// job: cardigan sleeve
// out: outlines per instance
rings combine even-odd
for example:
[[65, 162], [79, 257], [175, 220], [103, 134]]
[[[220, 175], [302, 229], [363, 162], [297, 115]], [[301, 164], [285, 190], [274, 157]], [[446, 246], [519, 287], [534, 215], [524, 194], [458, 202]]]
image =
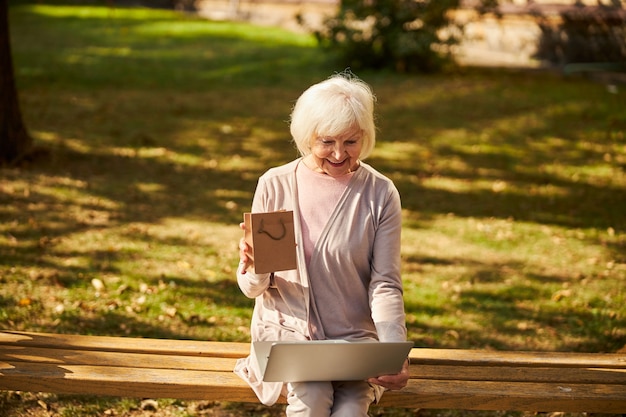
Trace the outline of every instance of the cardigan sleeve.
[[241, 265], [237, 271], [237, 280], [239, 288], [246, 297], [250, 298], [254, 298], [260, 295], [269, 287], [270, 281], [270, 273], [261, 274], [257, 274], [250, 272], [246, 272], [242, 270]]
[[402, 226], [400, 197], [396, 187], [391, 184], [383, 203], [373, 249], [371, 267], [371, 278], [369, 290], [372, 318], [375, 324], [379, 340], [384, 341], [406, 341], [406, 327], [401, 274], [401, 230]]
[[[239, 288], [246, 297], [254, 298], [260, 295], [269, 287], [270, 281], [270, 273], [256, 274], [249, 271], [247, 272], [242, 269], [242, 264], [240, 264], [237, 270], [237, 280]], [[267, 211], [266, 207], [266, 187], [267, 187], [264, 176], [261, 176], [258, 181], [256, 189], [253, 198], [251, 212], [255, 213]]]

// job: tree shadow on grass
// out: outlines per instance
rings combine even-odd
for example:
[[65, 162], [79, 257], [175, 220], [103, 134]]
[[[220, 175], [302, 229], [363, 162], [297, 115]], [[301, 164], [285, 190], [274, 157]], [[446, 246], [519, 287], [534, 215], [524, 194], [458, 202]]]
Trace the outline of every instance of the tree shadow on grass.
[[[42, 331], [61, 333], [75, 333], [97, 335], [116, 335], [179, 339], [222, 340], [247, 339], [245, 333], [237, 337], [231, 329], [234, 321], [243, 325], [249, 322], [249, 314], [242, 314], [243, 311], [251, 311], [252, 301], [242, 296], [236, 283], [229, 280], [222, 280], [209, 283], [168, 277], [168, 286], [161, 288], [163, 278], [146, 276], [147, 292], [142, 292], [137, 288], [125, 288], [123, 294], [116, 294], [115, 289], [101, 293], [98, 301], [88, 298], [62, 311], [51, 324], [43, 326]], [[164, 311], [151, 311], [155, 307], [136, 301], [141, 296], [158, 298], [163, 306], [179, 307], [174, 314], [168, 314]], [[185, 309], [181, 302], [191, 300], [200, 306], [193, 309]], [[10, 300], [2, 303], [9, 305]]]
[[[626, 199], [624, 171], [620, 166], [619, 148], [616, 143], [626, 143], [626, 119], [616, 126], [613, 122], [626, 108], [626, 104], [618, 97], [610, 96], [600, 88], [585, 86], [587, 96], [576, 91], [576, 86], [563, 84], [562, 96], [542, 95], [542, 91], [548, 92], [561, 80], [521, 73], [502, 74], [490, 79], [487, 73], [483, 75], [431, 80], [405, 80], [406, 85], [400, 92], [381, 84], [379, 94], [385, 94], [380, 105], [382, 132], [381, 144], [397, 141], [415, 145], [398, 154], [401, 159], [374, 157], [371, 162], [383, 172], [391, 174], [401, 192], [405, 209], [425, 214], [453, 213], [459, 216], [504, 218], [575, 228], [592, 228], [626, 230]], [[499, 183], [500, 189], [473, 187], [471, 191], [452, 191], [425, 185], [425, 179], [440, 178], [469, 183], [474, 182]], [[599, 170], [614, 172], [614, 177], [608, 176]], [[392, 126], [385, 126], [386, 120], [397, 122]]]
[[[607, 315], [602, 319], [609, 322], [598, 326], [598, 315], [603, 313], [594, 312], [592, 308], [582, 309], [576, 306], [562, 305], [546, 305], [539, 308], [519, 307], [519, 303], [525, 300], [530, 304], [536, 297], [537, 290], [523, 286], [506, 288], [504, 293], [495, 294], [489, 291], [471, 290], [462, 292], [458, 306], [461, 310], [479, 313], [485, 327], [479, 331], [470, 331], [464, 337], [468, 346], [488, 346], [501, 350], [524, 350], [526, 345], [530, 340], [544, 337], [556, 340], [554, 344], [559, 351], [593, 352], [615, 352], [626, 344], [626, 336], [613, 336], [607, 329], [621, 329], [626, 325], [626, 319]], [[513, 346], [507, 340], [518, 338], [518, 344]], [[464, 332], [463, 328], [457, 331]]]
[[[17, 226], [10, 232], [15, 244], [0, 245], [1, 264], [7, 268], [36, 271], [37, 286], [50, 286], [54, 291], [80, 289], [88, 302], [64, 309], [49, 326], [42, 323], [44, 330], [84, 332], [95, 334], [159, 335], [163, 337], [176, 337], [176, 326], [157, 322], [151, 323], [140, 314], [135, 314], [127, 296], [119, 294], [108, 300], [92, 300], [91, 278], [121, 274], [121, 285], [128, 280], [119, 265], [154, 256], [147, 250], [151, 244], [180, 249], [199, 244], [182, 235], [154, 236], [133, 229], [132, 224], [159, 224], [170, 218], [202, 219], [198, 221], [230, 224], [236, 229], [242, 212], [249, 204], [257, 179], [236, 170], [222, 172], [211, 168], [175, 166], [166, 161], [151, 161], [102, 153], [82, 154], [65, 149], [54, 153], [55, 161], [11, 173], [30, 183], [27, 195], [12, 199], [11, 193], [0, 193], [0, 199], [5, 201], [5, 214]], [[229, 310], [239, 316], [239, 310], [251, 311], [252, 303], [241, 294], [235, 282], [208, 280], [203, 277], [177, 279], [161, 272], [157, 269], [133, 272], [152, 287], [162, 280], [175, 283], [172, 305], [179, 296], [181, 300], [196, 300], [207, 305], [192, 311], [183, 306], [175, 319], [186, 324], [179, 327], [178, 337], [211, 337], [225, 332], [217, 327], [224, 324], [218, 316]], [[135, 243], [128, 247], [118, 248], [119, 242], [104, 239], [109, 230], [120, 229], [120, 235]], [[83, 249], [65, 250], [64, 243], [80, 235], [90, 236]], [[218, 256], [223, 247], [215, 249], [210, 244], [200, 242], [207, 256]], [[131, 309], [128, 314], [122, 311], [125, 305]], [[194, 328], [193, 335], [183, 330]], [[228, 338], [236, 338], [232, 329]], [[154, 183], [154, 188], [141, 186]], [[208, 321], [210, 317], [217, 318], [215, 322]], [[20, 308], [15, 301], [13, 310]], [[223, 190], [240, 190], [232, 193]]]
[[[467, 270], [461, 275], [456, 276], [446, 285], [442, 285], [437, 294], [436, 308], [428, 297], [421, 303], [424, 289], [412, 283], [406, 289], [410, 294], [405, 305], [409, 335], [413, 336], [418, 346], [453, 348], [490, 348], [500, 350], [548, 350], [590, 352], [614, 352], [626, 345], [626, 334], [619, 330], [626, 328], [626, 318], [615, 311], [616, 305], [606, 298], [593, 298], [586, 301], [577, 300], [575, 292], [562, 285], [570, 282], [572, 278], [556, 275], [520, 272], [517, 277], [504, 278], [502, 270], [522, 271], [522, 265], [514, 262], [490, 264], [465, 260], [439, 262], [430, 258], [408, 257], [405, 261], [410, 264], [424, 265], [427, 258], [430, 263], [446, 267], [458, 264]], [[445, 325], [441, 324], [441, 318], [447, 319]], [[585, 291], [583, 286], [575, 291]]]

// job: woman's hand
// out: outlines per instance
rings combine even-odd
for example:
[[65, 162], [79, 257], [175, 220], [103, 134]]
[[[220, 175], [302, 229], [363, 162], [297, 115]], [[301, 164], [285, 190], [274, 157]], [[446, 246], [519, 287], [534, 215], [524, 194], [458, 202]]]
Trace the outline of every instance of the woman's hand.
[[[240, 267], [239, 267], [241, 271], [246, 272], [249, 267], [253, 264], [251, 256], [251, 250], [250, 246], [246, 243], [244, 238], [242, 237], [239, 242], [239, 247]], [[240, 228], [245, 231], [245, 224], [240, 222]]]
[[367, 379], [370, 384], [376, 384], [384, 387], [390, 390], [398, 390], [403, 388], [406, 386], [409, 379], [409, 361], [408, 357], [405, 361], [401, 370], [398, 374], [392, 375], [385, 375], [374, 378]]

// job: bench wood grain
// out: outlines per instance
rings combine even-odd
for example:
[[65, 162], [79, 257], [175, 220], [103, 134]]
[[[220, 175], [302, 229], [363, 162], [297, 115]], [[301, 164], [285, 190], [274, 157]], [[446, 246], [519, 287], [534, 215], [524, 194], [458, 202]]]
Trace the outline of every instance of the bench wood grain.
[[[151, 339], [0, 331], [0, 389], [9, 390], [147, 398], [167, 398], [243, 402], [258, 402], [248, 385], [231, 372], [237, 359], [249, 353], [249, 343]], [[626, 354], [602, 354], [535, 352], [503, 352], [470, 350], [414, 348], [411, 353], [410, 382], [404, 390], [386, 392], [380, 405], [393, 407], [447, 409], [587, 412], [606, 413], [626, 413]]]

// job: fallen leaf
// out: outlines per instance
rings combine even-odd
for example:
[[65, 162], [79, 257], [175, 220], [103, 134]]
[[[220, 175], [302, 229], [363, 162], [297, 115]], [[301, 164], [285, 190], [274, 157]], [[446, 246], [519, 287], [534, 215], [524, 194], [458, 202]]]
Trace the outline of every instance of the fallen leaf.
[[104, 283], [99, 279], [97, 278], [95, 278], [91, 280], [91, 283], [94, 288], [97, 292], [103, 291], [105, 287]]
[[556, 292], [552, 295], [552, 300], [555, 301], [559, 301], [564, 298], [569, 297], [570, 297], [572, 292], [568, 289], [564, 289], [566, 290], [560, 290]]
[[150, 399], [146, 399], [148, 400], [143, 400], [141, 403], [141, 409], [145, 411], [157, 411], [159, 407], [157, 401]]

